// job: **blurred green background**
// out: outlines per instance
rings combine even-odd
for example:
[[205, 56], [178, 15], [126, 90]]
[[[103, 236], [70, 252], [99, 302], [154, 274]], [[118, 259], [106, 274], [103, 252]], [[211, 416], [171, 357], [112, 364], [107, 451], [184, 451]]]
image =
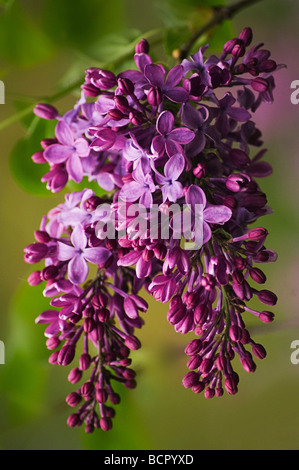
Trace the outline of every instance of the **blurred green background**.
[[[247, 26], [253, 27], [255, 43], [263, 42], [278, 62], [288, 65], [276, 74], [275, 102], [257, 112], [255, 119], [263, 134], [268, 160], [275, 169], [273, 176], [260, 182], [275, 213], [262, 221], [271, 234], [266, 245], [279, 253], [278, 261], [266, 267], [267, 287], [278, 294], [279, 301], [275, 309], [276, 321], [268, 326], [248, 319], [253, 338], [266, 347], [269, 356], [258, 364], [255, 374], [249, 374], [235, 366], [240, 374], [239, 394], [208, 400], [181, 387], [181, 380], [186, 371], [183, 349], [189, 339], [175, 333], [166, 320], [166, 308], [149, 299], [150, 307], [145, 319], [146, 325], [139, 335], [144, 347], [133, 356], [138, 375], [138, 387], [122, 395], [122, 403], [118, 406], [113, 431], [85, 435], [84, 429], [69, 429], [65, 422], [71, 410], [63, 400], [73, 388], [67, 381], [67, 368], [48, 366], [43, 326], [36, 326], [33, 319], [49, 305], [42, 297], [40, 287], [27, 288], [26, 279], [31, 270], [23, 261], [23, 248], [33, 241], [33, 231], [38, 228], [42, 217], [50, 209], [62, 201], [62, 195], [47, 195], [38, 179], [40, 169], [30, 163], [29, 155], [39, 149], [39, 141], [49, 130], [33, 120], [26, 108], [43, 97], [58, 93], [83, 77], [85, 68], [115, 60], [122, 69], [132, 65], [129, 59], [120, 64], [118, 59], [132, 50], [132, 41], [149, 31], [154, 53], [163, 58], [164, 49], [156, 44], [160, 33], [152, 30], [167, 27], [165, 47], [167, 52], [180, 45], [186, 34], [186, 21], [198, 26], [209, 17], [209, 6], [225, 2], [193, 1], [114, 0], [110, 2], [98, 0], [14, 0], [0, 0], [0, 78], [5, 84], [6, 103], [0, 106], [1, 169], [0, 174], [1, 210], [1, 281], [0, 338], [5, 344], [5, 364], [0, 366], [0, 448], [4, 450], [122, 449], [201, 449], [205, 450], [226, 449], [299, 449], [299, 366], [291, 363], [291, 341], [299, 339], [298, 302], [299, 259], [298, 242], [299, 107], [290, 103], [291, 81], [299, 79], [297, 55], [299, 8], [298, 2], [290, 0], [265, 0], [239, 13], [232, 23], [226, 23], [210, 41], [215, 50], [227, 36]], [[74, 105], [77, 94], [69, 93], [54, 102], [62, 113]], [[16, 112], [23, 113], [22, 121], [12, 118]], [[26, 138], [29, 131], [34, 138]]]

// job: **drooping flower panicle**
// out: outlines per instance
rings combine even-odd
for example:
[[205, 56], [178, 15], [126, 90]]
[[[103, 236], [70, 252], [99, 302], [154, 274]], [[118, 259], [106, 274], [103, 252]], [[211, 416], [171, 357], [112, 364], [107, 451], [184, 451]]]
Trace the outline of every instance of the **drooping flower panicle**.
[[[69, 373], [69, 381], [78, 387], [66, 399], [69, 406], [78, 408], [67, 420], [70, 427], [84, 424], [87, 433], [96, 428], [109, 431], [120, 396], [113, 385], [118, 382], [129, 388], [136, 387], [135, 372], [131, 367], [130, 351], [142, 347], [135, 331], [142, 327], [148, 306], [142, 295], [143, 289], [162, 304], [168, 303], [167, 319], [177, 332], [195, 334], [185, 348], [188, 371], [183, 379], [183, 386], [209, 398], [238, 392], [239, 377], [232, 365], [237, 356], [246, 372], [254, 372], [257, 360], [267, 356], [264, 347], [255, 341], [246, 327], [246, 317], [252, 314], [265, 323], [271, 322], [275, 314], [265, 309], [276, 304], [277, 296], [263, 287], [267, 279], [259, 265], [276, 260], [276, 253], [265, 246], [268, 231], [257, 224], [260, 217], [272, 212], [257, 179], [271, 174], [271, 166], [263, 160], [261, 134], [251, 117], [263, 102], [272, 102], [275, 84], [272, 73], [279, 67], [262, 45], [250, 47], [253, 31], [246, 27], [238, 37], [226, 43], [220, 56], [205, 57], [208, 45], [169, 70], [153, 62], [146, 39], [137, 44], [134, 57], [137, 68], [117, 74], [94, 67], [87, 70], [80, 97], [73, 109], [62, 115], [52, 106], [41, 104], [34, 109], [41, 118], [57, 120], [55, 137], [42, 141], [42, 151], [32, 157], [36, 163], [49, 163], [49, 171], [43, 178], [51, 192], [60, 192], [70, 180], [80, 183], [85, 177], [86, 189], [65, 195], [65, 200], [45, 216], [35, 234], [36, 241], [25, 248], [25, 261], [31, 264], [43, 261], [44, 267], [30, 274], [28, 281], [33, 286], [45, 282], [44, 296], [50, 299], [51, 308], [38, 316], [36, 322], [46, 325], [47, 348], [52, 352], [48, 362], [64, 366], [72, 364], [79, 353], [78, 362]], [[108, 194], [100, 197], [88, 187], [88, 182], [97, 182]], [[257, 310], [248, 305], [253, 297], [263, 305]], [[140, 210], [137, 225], [135, 216], [136, 207]]]

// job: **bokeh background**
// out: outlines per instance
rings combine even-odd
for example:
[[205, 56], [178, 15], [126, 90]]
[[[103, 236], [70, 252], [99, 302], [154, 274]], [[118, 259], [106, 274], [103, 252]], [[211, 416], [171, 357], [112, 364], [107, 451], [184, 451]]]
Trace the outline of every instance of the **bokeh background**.
[[[112, 58], [131, 50], [130, 42], [141, 34], [167, 26], [170, 30], [166, 44], [167, 49], [177, 46], [178, 39], [172, 31], [179, 31], [180, 23], [175, 7], [176, 1], [115, 0], [108, 2], [100, 0], [14, 0], [0, 0], [0, 78], [5, 84], [6, 103], [0, 106], [0, 211], [1, 223], [0, 338], [5, 344], [5, 364], [0, 366], [0, 449], [8, 450], [102, 449], [106, 450], [143, 449], [147, 450], [180, 449], [242, 449], [299, 449], [299, 365], [291, 364], [291, 342], [299, 339], [299, 311], [298, 189], [299, 107], [291, 103], [291, 82], [299, 79], [298, 50], [299, 36], [298, 32], [299, 4], [294, 0], [265, 0], [241, 12], [221, 29], [218, 40], [210, 40], [216, 49], [223, 38], [231, 32], [238, 32], [245, 26], [253, 27], [255, 43], [263, 42], [272, 52], [274, 59], [288, 66], [277, 73], [274, 104], [261, 108], [254, 119], [262, 131], [268, 160], [274, 168], [274, 175], [260, 182], [275, 213], [263, 221], [270, 233], [267, 245], [279, 253], [277, 262], [266, 267], [267, 287], [278, 293], [279, 301], [275, 309], [276, 320], [270, 326], [252, 322], [252, 336], [266, 347], [268, 355], [258, 366], [254, 375], [240, 369], [240, 384], [237, 396], [208, 400], [182, 388], [181, 380], [186, 371], [183, 349], [188, 339], [175, 333], [166, 320], [166, 309], [151, 299], [145, 327], [139, 336], [144, 346], [133, 358], [138, 375], [138, 387], [122, 395], [122, 402], [118, 407], [113, 429], [108, 433], [100, 431], [86, 436], [83, 429], [69, 429], [65, 422], [71, 410], [63, 400], [73, 388], [67, 381], [67, 368], [52, 367], [47, 363], [48, 353], [44, 344], [43, 327], [35, 325], [34, 318], [47, 306], [39, 287], [27, 288], [26, 279], [31, 270], [23, 261], [23, 248], [33, 241], [33, 231], [38, 228], [43, 215], [62, 200], [62, 195], [47, 195], [38, 181], [37, 169], [30, 165], [28, 155], [39, 149], [39, 141], [49, 130], [40, 126], [25, 109], [43, 97], [50, 96], [80, 80], [88, 66], [109, 62]], [[62, 113], [73, 106], [77, 94], [69, 93], [54, 101]], [[198, 7], [224, 3], [197, 0]], [[210, 11], [197, 10], [199, 23]], [[196, 1], [182, 0], [180, 4], [188, 9]], [[156, 46], [155, 53], [163, 55], [162, 49]]]

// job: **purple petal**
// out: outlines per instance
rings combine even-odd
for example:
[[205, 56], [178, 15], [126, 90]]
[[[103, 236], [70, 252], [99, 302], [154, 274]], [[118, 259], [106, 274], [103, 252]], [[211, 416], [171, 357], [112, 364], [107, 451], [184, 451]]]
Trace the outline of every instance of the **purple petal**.
[[106, 262], [111, 255], [110, 251], [107, 249], [103, 247], [96, 247], [94, 248], [86, 248], [83, 255], [86, 260], [93, 264], [104, 266]]
[[56, 310], [48, 310], [43, 312], [36, 318], [35, 323], [40, 324], [47, 324], [57, 320], [59, 312]]
[[176, 202], [176, 200], [183, 196], [184, 193], [182, 184], [179, 182], [175, 181], [171, 184], [170, 184], [163, 186], [162, 190], [163, 196], [163, 201], [164, 203], [167, 199], [171, 202]]
[[124, 308], [126, 315], [130, 318], [134, 319], [138, 317], [138, 311], [136, 306], [132, 299], [129, 296], [125, 298], [124, 303]]
[[187, 128], [181, 127], [182, 128], [177, 128], [172, 130], [169, 135], [170, 138], [175, 141], [181, 144], [187, 144], [192, 141], [195, 135], [194, 132]]
[[62, 163], [64, 162], [73, 155], [74, 151], [72, 147], [64, 145], [58, 144], [53, 144], [46, 148], [44, 152], [44, 157], [49, 163], [56, 164]]
[[230, 107], [232, 108], [227, 109], [227, 114], [233, 119], [240, 122], [244, 122], [248, 121], [251, 117], [251, 114], [246, 110], [242, 108], [236, 108]]
[[71, 236], [71, 241], [76, 250], [84, 250], [87, 244], [87, 238], [85, 234], [85, 232], [82, 226], [79, 225], [74, 228], [74, 229]]
[[201, 188], [195, 185], [190, 185], [186, 193], [186, 202], [187, 206], [192, 209], [193, 211], [196, 204], [201, 204], [204, 208], [206, 205], [206, 198], [205, 194]]
[[187, 101], [189, 97], [189, 95], [187, 91], [182, 87], [177, 87], [175, 88], [174, 88], [165, 92], [164, 92], [166, 97], [170, 100], [176, 103], [182, 103]]
[[74, 142], [74, 138], [71, 129], [67, 123], [62, 120], [58, 122], [58, 123], [55, 130], [55, 134], [59, 142], [64, 145], [73, 146]]
[[156, 153], [161, 156], [164, 154], [165, 148], [165, 139], [163, 136], [159, 135], [157, 136], [155, 136], [152, 141], [152, 150], [155, 154]]
[[183, 155], [181, 154], [175, 154], [169, 159], [165, 165], [164, 171], [165, 177], [173, 181], [178, 179], [179, 175], [180, 176], [184, 169], [185, 165], [185, 159]]
[[136, 276], [140, 279], [149, 276], [149, 275], [151, 272], [151, 261], [145, 261], [142, 255], [137, 262], [136, 265]]
[[127, 183], [123, 186], [119, 194], [120, 199], [124, 201], [133, 202], [137, 200], [143, 193], [145, 188], [138, 183], [134, 181], [133, 182]]
[[117, 263], [119, 267], [120, 266], [130, 266], [135, 265], [138, 260], [142, 255], [142, 252], [137, 251], [133, 251], [128, 253], [119, 259]]
[[[146, 66], [146, 65], [151, 64], [152, 64], [152, 60], [150, 56], [147, 54], [141, 53], [137, 54], [137, 52], [134, 56], [134, 59], [137, 66], [139, 70], [143, 73]], [[135, 78], [134, 82], [139, 80]], [[127, 77], [129, 78], [133, 79], [131, 77]], [[140, 76], [143, 78], [143, 75]]]
[[202, 114], [189, 103], [185, 103], [182, 107], [182, 121], [184, 125], [185, 125], [191, 129], [197, 129], [201, 126], [203, 122], [203, 118]]
[[75, 145], [76, 153], [81, 157], [86, 157], [89, 155], [90, 151], [88, 142], [83, 138], [80, 138], [76, 140], [74, 144]]
[[89, 270], [87, 262], [85, 260], [81, 254], [78, 254], [69, 262], [68, 267], [68, 275], [69, 279], [72, 283], [77, 285], [83, 283], [86, 279], [88, 275]]
[[151, 84], [160, 88], [162, 88], [164, 84], [164, 77], [165, 73], [163, 73], [163, 71], [161, 67], [155, 64], [147, 64], [144, 68], [144, 74], [147, 79]]
[[165, 88], [169, 89], [172, 88], [178, 84], [181, 80], [183, 76], [183, 68], [181, 65], [177, 65], [171, 69], [168, 74], [165, 83]]
[[210, 227], [209, 224], [204, 221], [203, 222], [203, 239], [202, 241], [203, 245], [207, 243], [210, 239], [212, 236], [212, 232]]
[[73, 179], [76, 183], [80, 183], [82, 181], [83, 177], [83, 170], [79, 155], [74, 154], [69, 158], [66, 163], [66, 169], [71, 179]]
[[174, 118], [173, 114], [169, 111], [166, 110], [161, 113], [158, 118], [157, 123], [157, 129], [160, 134], [165, 136], [166, 135], [170, 133], [173, 128], [174, 122]]
[[61, 261], [66, 261], [72, 259], [75, 254], [75, 249], [74, 247], [61, 242], [58, 242], [57, 247], [57, 258]]
[[166, 151], [169, 157], [171, 157], [174, 155], [182, 152], [182, 148], [181, 145], [170, 138], [167, 138], [165, 144]]
[[210, 223], [217, 224], [223, 224], [228, 221], [231, 217], [232, 213], [231, 209], [226, 206], [222, 205], [216, 206], [209, 205], [211, 206], [206, 207], [203, 214], [204, 218], [205, 221]]

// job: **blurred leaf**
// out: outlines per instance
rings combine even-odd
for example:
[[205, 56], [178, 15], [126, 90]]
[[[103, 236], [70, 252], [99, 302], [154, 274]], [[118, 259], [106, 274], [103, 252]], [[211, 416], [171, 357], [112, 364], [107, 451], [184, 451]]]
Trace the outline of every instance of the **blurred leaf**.
[[14, 65], [22, 67], [30, 66], [38, 62], [47, 60], [53, 52], [51, 44], [44, 32], [34, 22], [18, 2], [15, 2], [0, 15], [0, 55], [2, 59]]
[[43, 14], [42, 23], [45, 30], [51, 39], [61, 47], [61, 45], [74, 47], [81, 51], [87, 52], [94, 42], [98, 41], [99, 37], [104, 37], [111, 32], [124, 28], [124, 8], [122, 0], [116, 0], [109, 2], [102, 0], [88, 0], [88, 2], [81, 0], [64, 1], [58, 0], [46, 0]]
[[179, 27], [177, 28], [170, 28], [165, 30], [164, 43], [165, 51], [167, 55], [172, 56], [173, 51], [180, 48], [185, 42], [187, 42], [190, 37], [190, 31], [184, 27], [183, 28]]
[[41, 149], [40, 142], [43, 138], [53, 137], [56, 124], [56, 121], [48, 121], [35, 117], [33, 122], [34, 128], [27, 136], [17, 141], [10, 155], [10, 163], [12, 174], [17, 182], [26, 191], [38, 195], [48, 195], [51, 193], [46, 188], [46, 184], [41, 182], [41, 177], [49, 171], [49, 164], [37, 164], [32, 161], [32, 155]]
[[9, 313], [10, 323], [10, 334], [7, 340], [5, 340], [5, 364], [0, 371], [0, 389], [6, 403], [6, 410], [11, 421], [19, 423], [31, 419], [45, 411], [43, 401], [48, 371], [47, 365], [48, 351], [45, 345], [45, 339], [41, 327], [35, 324], [35, 319], [41, 312], [49, 307], [48, 299], [44, 298], [42, 294], [43, 286], [31, 287], [25, 282], [19, 286], [12, 300]]
[[91, 55], [97, 60], [103, 64], [111, 65], [121, 59], [122, 60], [129, 56], [134, 54], [134, 49], [137, 42], [140, 38], [141, 32], [136, 29], [125, 29], [127, 30], [118, 31], [107, 35], [99, 40], [92, 46], [91, 51]]
[[207, 52], [210, 56], [213, 53], [217, 54], [222, 51], [223, 45], [231, 38], [235, 37], [235, 33], [234, 29], [233, 24], [230, 20], [226, 20], [220, 25], [218, 25], [210, 31], [205, 34], [198, 39], [193, 45], [192, 49], [190, 52], [191, 54], [197, 52], [200, 47], [204, 45], [209, 44], [209, 48]]
[[165, 25], [171, 28], [179, 26], [187, 25], [191, 31], [198, 28], [206, 22], [209, 16], [211, 16], [213, 12], [211, 7], [222, 6], [226, 4], [225, 0], [186, 0], [183, 2], [179, 0], [163, 0], [155, 3], [158, 12]]

